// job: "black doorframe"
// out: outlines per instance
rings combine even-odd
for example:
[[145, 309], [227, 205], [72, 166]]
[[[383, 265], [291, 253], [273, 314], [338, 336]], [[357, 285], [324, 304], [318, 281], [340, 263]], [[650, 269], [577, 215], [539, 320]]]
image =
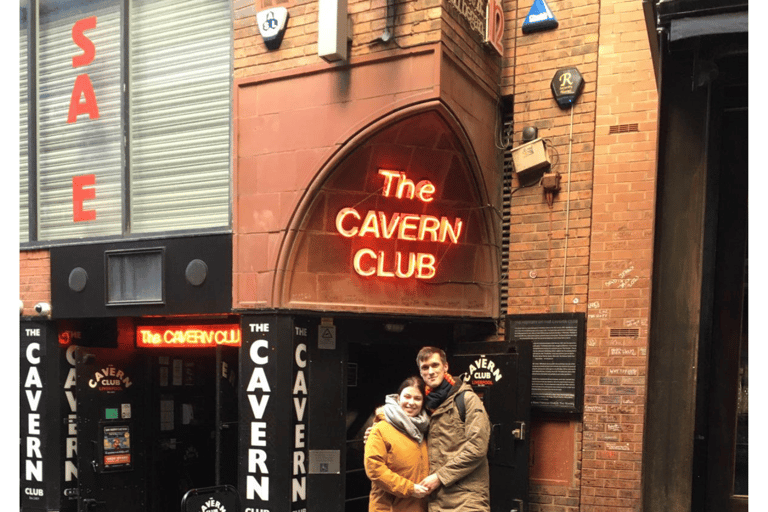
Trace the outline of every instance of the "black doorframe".
[[[733, 498], [733, 488], [737, 383], [744, 303], [747, 211], [746, 121], [748, 56], [746, 34], [730, 34], [670, 43], [661, 37], [659, 136], [651, 310], [649, 337], [647, 405], [644, 426], [642, 477], [643, 510], [746, 510], [747, 498]], [[742, 108], [743, 120], [731, 119], [727, 125], [720, 122]]]

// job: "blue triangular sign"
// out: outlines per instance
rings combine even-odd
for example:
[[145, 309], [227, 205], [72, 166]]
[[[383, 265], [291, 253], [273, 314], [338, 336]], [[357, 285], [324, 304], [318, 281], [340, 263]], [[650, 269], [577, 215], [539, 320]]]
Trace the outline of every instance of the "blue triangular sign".
[[528, 14], [523, 23], [522, 29], [523, 33], [527, 33], [544, 30], [553, 29], [558, 27], [558, 23], [554, 15], [547, 4], [545, 0], [534, 0], [533, 4]]

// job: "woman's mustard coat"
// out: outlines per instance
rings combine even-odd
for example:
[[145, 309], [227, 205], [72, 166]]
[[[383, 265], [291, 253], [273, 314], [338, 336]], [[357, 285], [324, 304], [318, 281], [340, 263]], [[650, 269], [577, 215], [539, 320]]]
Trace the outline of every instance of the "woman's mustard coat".
[[430, 473], [426, 439], [420, 444], [414, 439], [395, 428], [384, 419], [382, 414], [378, 414], [376, 419], [380, 420], [373, 427], [365, 446], [364, 463], [365, 471], [372, 484], [369, 503], [369, 512], [427, 512], [427, 498], [415, 498], [411, 496], [415, 484], [420, 482]]

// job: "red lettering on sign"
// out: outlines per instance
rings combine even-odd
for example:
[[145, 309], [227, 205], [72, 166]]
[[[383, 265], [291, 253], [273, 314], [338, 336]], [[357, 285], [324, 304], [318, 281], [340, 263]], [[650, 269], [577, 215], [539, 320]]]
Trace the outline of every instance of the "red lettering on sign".
[[139, 326], [136, 331], [137, 335], [136, 342], [138, 347], [152, 348], [175, 347], [202, 348], [220, 346], [241, 346], [241, 332], [238, 325], [217, 324], [215, 325], [190, 325], [168, 326]]
[[[87, 114], [91, 120], [99, 118], [99, 112], [92, 84], [88, 74], [81, 74], [76, 79], [72, 92], [69, 108], [67, 124], [76, 123], [78, 115]], [[94, 16], [76, 21], [72, 28], [72, 40], [83, 50], [83, 54], [72, 57], [72, 67], [76, 68], [90, 64], [95, 59], [95, 44], [82, 32], [96, 27], [97, 18]], [[84, 102], [80, 101], [84, 95]]]
[[[99, 113], [94, 91], [88, 74], [80, 74], [77, 78], [74, 85], [70, 102], [67, 124], [76, 122], [78, 116], [82, 114], [88, 114], [90, 119], [99, 119]], [[85, 95], [85, 101], [81, 103], [80, 98]]]
[[76, 45], [83, 50], [83, 54], [73, 57], [72, 62], [73, 68], [88, 65], [95, 59], [95, 44], [87, 37], [82, 33], [86, 30], [95, 29], [97, 20], [96, 16], [78, 20], [72, 27], [72, 38]]
[[96, 198], [96, 193], [95, 188], [83, 188], [87, 186], [95, 186], [96, 178], [94, 174], [88, 174], [90, 175], [75, 176], [72, 178], [73, 198], [73, 221], [78, 222], [96, 220], [96, 210], [83, 210], [83, 201]]

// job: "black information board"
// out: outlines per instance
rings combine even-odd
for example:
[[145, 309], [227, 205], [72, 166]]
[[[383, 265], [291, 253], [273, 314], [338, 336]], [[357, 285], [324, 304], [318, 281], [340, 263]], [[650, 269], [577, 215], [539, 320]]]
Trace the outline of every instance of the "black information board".
[[506, 337], [511, 341], [531, 341], [533, 354], [531, 392], [531, 409], [546, 412], [581, 413], [583, 408], [583, 395], [585, 352], [585, 315], [581, 313], [510, 315], [506, 317]]

